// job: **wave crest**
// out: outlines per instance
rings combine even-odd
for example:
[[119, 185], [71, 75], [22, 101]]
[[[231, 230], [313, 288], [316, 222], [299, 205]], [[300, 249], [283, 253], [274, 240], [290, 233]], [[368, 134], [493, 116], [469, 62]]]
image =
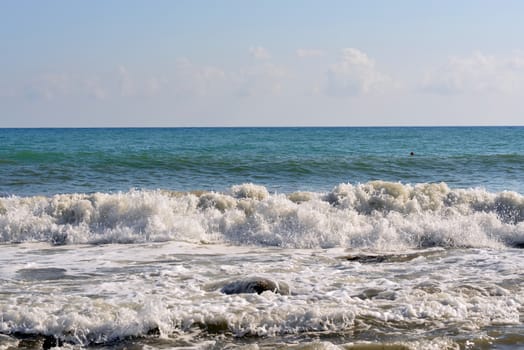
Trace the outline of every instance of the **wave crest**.
[[524, 243], [524, 196], [514, 192], [492, 193], [482, 189], [451, 189], [444, 183], [425, 183], [413, 185], [381, 181], [373, 181], [362, 184], [339, 184], [328, 193], [312, 192], [296, 192], [288, 194], [270, 194], [265, 187], [252, 184], [235, 185], [225, 193], [200, 191], [186, 192], [134, 190], [119, 193], [63, 194], [47, 197], [14, 197], [0, 198], [0, 240], [6, 243], [30, 241], [43, 241], [55, 244], [106, 243], [126, 243], [175, 240], [196, 242], [200, 241], [299, 248], [323, 247], [344, 247], [386, 250], [436, 246], [449, 247], [485, 247], [520, 246]]

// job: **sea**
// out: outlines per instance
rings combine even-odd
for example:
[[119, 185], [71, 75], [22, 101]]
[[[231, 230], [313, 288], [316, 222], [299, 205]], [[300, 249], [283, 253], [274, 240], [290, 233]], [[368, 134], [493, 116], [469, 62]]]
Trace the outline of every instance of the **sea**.
[[524, 349], [524, 127], [389, 127], [291, 128], [108, 128], [74, 129], [0, 129], [0, 349], [294, 349], [299, 350]]

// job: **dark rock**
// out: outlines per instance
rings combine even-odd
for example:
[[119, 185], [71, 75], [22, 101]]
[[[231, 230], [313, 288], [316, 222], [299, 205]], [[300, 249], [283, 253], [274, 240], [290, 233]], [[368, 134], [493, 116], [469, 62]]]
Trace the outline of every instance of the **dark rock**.
[[353, 261], [363, 263], [377, 263], [386, 262], [389, 260], [385, 257], [387, 256], [371, 255], [357, 255], [353, 256], [348, 256], [343, 258], [349, 261]]
[[53, 233], [52, 237], [51, 238], [51, 243], [56, 246], [66, 245], [67, 243], [68, 237], [67, 233]]
[[35, 268], [21, 269], [16, 271], [23, 279], [31, 281], [32, 280], [36, 281], [41, 280], [41, 281], [50, 280], [59, 280], [65, 278], [67, 270], [60, 268], [54, 268]]
[[19, 340], [17, 349], [39, 349], [46, 350], [54, 348], [63, 346], [64, 342], [62, 340], [51, 335], [35, 334], [25, 334], [16, 332], [11, 335]]
[[269, 291], [280, 294], [285, 295], [289, 295], [289, 288], [287, 284], [283, 282], [272, 281], [272, 280], [266, 278], [256, 277], [252, 277], [231, 282], [222, 287], [221, 292], [225, 294], [255, 293], [260, 294], [265, 291]]
[[340, 257], [343, 259], [349, 261], [358, 262], [363, 264], [384, 263], [399, 263], [408, 262], [415, 259], [420, 257], [424, 257], [429, 258], [441, 254], [441, 250], [427, 250], [425, 251], [416, 252], [410, 253], [377, 255], [379, 254], [365, 254], [351, 255]]
[[46, 350], [49, 349], [56, 347], [60, 347], [63, 346], [63, 341], [60, 339], [53, 336], [46, 335], [45, 337], [44, 335], [44, 340], [42, 345], [42, 349]]
[[160, 336], [161, 334], [160, 329], [158, 327], [154, 327], [150, 329], [149, 329], [146, 334], [149, 336]]

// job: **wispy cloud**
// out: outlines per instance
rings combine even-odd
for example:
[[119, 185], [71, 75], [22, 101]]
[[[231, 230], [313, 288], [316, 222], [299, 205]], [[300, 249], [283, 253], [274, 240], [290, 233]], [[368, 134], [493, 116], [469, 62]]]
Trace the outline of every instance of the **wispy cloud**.
[[51, 100], [63, 96], [70, 95], [72, 92], [74, 83], [72, 78], [69, 74], [63, 73], [46, 73], [40, 75], [31, 81], [23, 88], [25, 96], [26, 96], [32, 99], [41, 99]]
[[125, 66], [121, 65], [117, 67], [117, 75], [119, 94], [121, 97], [146, 98], [153, 97], [161, 93], [165, 81], [155, 76], [142, 76], [138, 77], [132, 74]]
[[68, 72], [57, 72], [43, 73], [28, 81], [23, 83], [18, 87], [11, 86], [8, 91], [11, 98], [26, 98], [32, 100], [45, 100], [49, 101], [67, 98], [83, 98], [101, 100], [122, 97], [124, 98], [149, 97], [157, 95], [161, 90], [163, 86], [163, 81], [153, 76], [136, 78], [125, 66], [121, 65], [108, 74], [99, 74], [95, 73], [79, 75]]
[[234, 80], [233, 80], [235, 92], [236, 95], [243, 96], [270, 95], [280, 95], [283, 91], [283, 84], [288, 79], [289, 75], [286, 68], [270, 63], [265, 63], [263, 64], [258, 64], [239, 71], [233, 74]]
[[83, 86], [88, 96], [100, 100], [106, 99], [109, 95], [108, 89], [104, 85], [101, 79], [97, 76], [88, 77], [83, 79]]
[[175, 90], [175, 94], [182, 95], [207, 96], [223, 92], [228, 77], [225, 71], [216, 67], [208, 65], [200, 65], [193, 62], [186, 58], [181, 58], [176, 61], [175, 68], [175, 77], [174, 82]]
[[380, 90], [390, 84], [391, 80], [389, 77], [377, 70], [375, 63], [367, 54], [355, 48], [346, 48], [342, 50], [339, 61], [330, 66], [326, 74], [327, 81], [325, 91], [328, 95], [335, 96], [354, 96]]
[[209, 96], [230, 96], [245, 97], [261, 95], [274, 95], [282, 92], [284, 80], [287, 80], [289, 75], [286, 68], [266, 61], [260, 62], [255, 62], [247, 66], [234, 70], [227, 71], [217, 67], [208, 65], [201, 65], [184, 58], [178, 60], [176, 65], [175, 86], [175, 95], [200, 96], [200, 97]]
[[120, 95], [126, 97], [133, 96], [135, 93], [135, 85], [133, 80], [130, 74], [127, 69], [123, 66], [122, 65], [118, 67], [118, 75], [119, 83]]
[[[373, 60], [360, 50], [353, 48], [343, 49], [337, 62], [327, 67], [321, 64], [317, 64], [307, 71], [297, 71], [292, 67], [280, 64], [270, 59], [270, 53], [263, 47], [252, 47], [250, 51], [255, 60], [243, 66], [229, 70], [210, 64], [201, 64], [185, 58], [179, 58], [174, 62], [170, 73], [160, 74], [143, 74], [123, 64], [118, 65], [108, 74], [88, 74], [80, 76], [65, 72], [43, 74], [27, 84], [23, 94], [27, 97], [49, 100], [68, 97], [104, 100], [146, 98], [174, 96], [195, 98], [216, 97], [245, 97], [289, 95], [302, 96], [306, 85], [315, 91], [314, 94], [322, 93], [332, 96], [352, 96], [380, 90], [389, 81], [387, 76], [378, 71]], [[315, 49], [298, 49], [296, 59], [324, 55], [323, 51]]]
[[317, 49], [305, 48], [301, 48], [296, 50], [296, 55], [301, 58], [311, 57], [315, 57], [324, 56], [325, 54], [325, 52], [321, 50]]
[[266, 60], [271, 58], [271, 56], [269, 52], [266, 48], [259, 46], [253, 46], [249, 48], [249, 51], [250, 55], [256, 59], [262, 60]]
[[429, 71], [424, 78], [421, 84], [421, 89], [426, 92], [446, 95], [468, 93], [485, 93], [492, 92], [510, 94], [521, 90], [524, 86], [524, 55], [520, 54], [516, 54], [509, 57], [499, 57], [492, 55], [488, 55], [480, 52], [476, 52], [469, 56], [465, 57], [450, 57], [446, 63], [440, 68]]

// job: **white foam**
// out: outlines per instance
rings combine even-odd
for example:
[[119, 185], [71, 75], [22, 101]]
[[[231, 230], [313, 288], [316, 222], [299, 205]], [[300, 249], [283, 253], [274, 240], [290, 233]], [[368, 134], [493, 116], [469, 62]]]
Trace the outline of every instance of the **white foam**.
[[[298, 335], [310, 332], [340, 333], [370, 329], [394, 333], [399, 330], [416, 339], [425, 331], [434, 338], [434, 331], [441, 329], [444, 336], [449, 330], [470, 335], [480, 334], [486, 327], [502, 325], [520, 325], [520, 311], [524, 304], [521, 270], [524, 260], [517, 250], [445, 250], [413, 251], [420, 256], [409, 261], [370, 263], [346, 260], [341, 249], [313, 250], [237, 247], [171, 242], [151, 244], [63, 246], [55, 247], [40, 243], [0, 246], [0, 274], [3, 279], [3, 299], [0, 305], [0, 332], [53, 335], [73, 344], [107, 343], [128, 337], [145, 336], [151, 329], [158, 329], [161, 337], [168, 339], [173, 334], [191, 335], [200, 329], [204, 332], [242, 336], [282, 337], [288, 334]], [[221, 286], [228, 281], [251, 276], [259, 276], [285, 282], [291, 288], [290, 296], [271, 293], [226, 295], [220, 292]], [[37, 274], [32, 279], [30, 271], [60, 269], [64, 271], [60, 278], [48, 280]]]
[[236, 244], [302, 248], [323, 247], [345, 247], [379, 249], [401, 249], [432, 246], [453, 247], [486, 247], [499, 248], [505, 245], [522, 244], [524, 240], [524, 196], [514, 192], [491, 193], [481, 189], [450, 189], [445, 183], [409, 185], [379, 181], [359, 185], [341, 184], [328, 193], [269, 194], [264, 187], [251, 184], [233, 186], [228, 193], [207, 192], [181, 193], [162, 191], [132, 191], [120, 193], [66, 194], [49, 197], [16, 197], [0, 198], [0, 239], [5, 242], [43, 241], [58, 244], [101, 243], [129, 243], [166, 241], [213, 242], [230, 242]]

